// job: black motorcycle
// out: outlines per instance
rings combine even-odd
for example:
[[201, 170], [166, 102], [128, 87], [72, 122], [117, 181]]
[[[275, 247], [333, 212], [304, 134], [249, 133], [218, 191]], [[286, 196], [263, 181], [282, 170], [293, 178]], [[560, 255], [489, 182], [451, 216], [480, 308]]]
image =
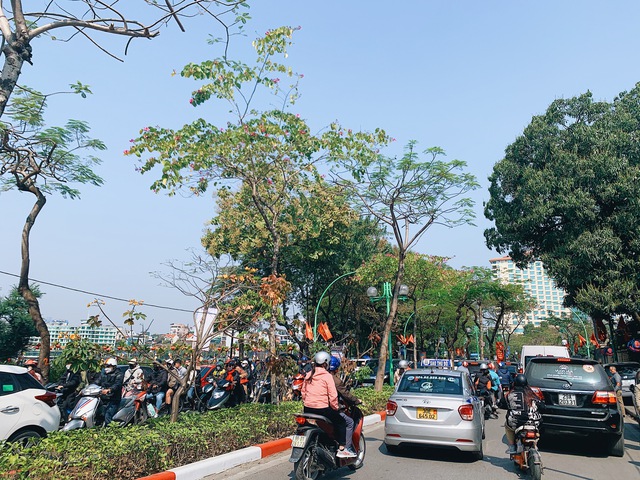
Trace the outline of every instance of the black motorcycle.
[[296, 414], [296, 421], [298, 425], [296, 433], [292, 438], [292, 449], [289, 461], [294, 464], [294, 472], [296, 480], [315, 480], [323, 474], [345, 466], [352, 470], [360, 469], [363, 465], [366, 452], [366, 442], [362, 431], [364, 416], [358, 407], [352, 407], [350, 415], [354, 421], [354, 429], [352, 439], [356, 455], [355, 457], [343, 458], [337, 457], [339, 444], [334, 437], [334, 428], [332, 422], [324, 416], [307, 413]]
[[212, 410], [221, 409], [229, 403], [231, 396], [233, 392], [233, 384], [229, 380], [223, 379], [219, 379], [215, 384], [215, 388], [213, 389], [207, 402], [207, 409]]

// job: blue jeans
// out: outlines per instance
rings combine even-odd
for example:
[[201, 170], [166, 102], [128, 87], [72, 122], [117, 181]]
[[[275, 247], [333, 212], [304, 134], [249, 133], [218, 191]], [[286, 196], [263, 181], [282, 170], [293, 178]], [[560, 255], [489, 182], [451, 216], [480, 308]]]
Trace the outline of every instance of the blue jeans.
[[353, 451], [354, 451], [353, 442], [354, 420], [346, 414], [340, 411], [340, 416], [344, 419], [346, 426], [346, 438], [345, 447]]
[[164, 400], [166, 393], [164, 392], [158, 392], [154, 394], [152, 393], [146, 395], [146, 397], [147, 401], [151, 401], [154, 396], [155, 396], [156, 404], [156, 412], [158, 412], [161, 408], [164, 402]]

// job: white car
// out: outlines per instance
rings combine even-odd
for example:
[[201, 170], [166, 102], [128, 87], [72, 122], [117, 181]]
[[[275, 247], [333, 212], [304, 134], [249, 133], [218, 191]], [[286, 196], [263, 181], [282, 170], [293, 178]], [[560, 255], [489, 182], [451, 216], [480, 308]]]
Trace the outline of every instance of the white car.
[[399, 384], [387, 403], [384, 442], [388, 451], [393, 454], [403, 447], [414, 445], [453, 449], [471, 453], [477, 461], [483, 458], [484, 419], [481, 399], [477, 397], [468, 375], [458, 371], [428, 367], [421, 369], [405, 371]]
[[43, 437], [49, 432], [58, 430], [60, 422], [60, 411], [56, 403], [56, 394], [48, 391], [28, 373], [27, 368], [9, 365], [0, 365], [0, 440], [15, 441], [20, 442], [25, 445], [29, 445]]

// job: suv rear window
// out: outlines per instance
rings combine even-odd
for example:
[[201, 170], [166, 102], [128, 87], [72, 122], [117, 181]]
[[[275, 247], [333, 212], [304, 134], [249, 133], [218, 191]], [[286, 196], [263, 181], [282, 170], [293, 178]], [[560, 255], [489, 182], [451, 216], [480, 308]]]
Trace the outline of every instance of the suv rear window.
[[531, 386], [536, 386], [546, 388], [563, 388], [564, 380], [570, 382], [572, 390], [583, 388], [587, 390], [604, 389], [608, 389], [611, 385], [604, 370], [601, 365], [588, 363], [550, 362], [531, 362], [526, 371], [528, 382]]
[[461, 377], [435, 374], [414, 374], [408, 375], [404, 374], [397, 391], [403, 393], [422, 393], [449, 394], [462, 395]]

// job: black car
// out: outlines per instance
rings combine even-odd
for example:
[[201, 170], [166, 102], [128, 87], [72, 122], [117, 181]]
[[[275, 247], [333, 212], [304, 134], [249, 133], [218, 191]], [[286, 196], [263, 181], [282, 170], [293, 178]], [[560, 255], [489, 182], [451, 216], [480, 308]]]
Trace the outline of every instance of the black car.
[[585, 359], [557, 357], [535, 357], [530, 360], [525, 373], [529, 385], [545, 404], [542, 410], [542, 431], [560, 434], [599, 435], [606, 440], [611, 455], [622, 457], [624, 453], [624, 424], [613, 387], [602, 365], [593, 360]]

